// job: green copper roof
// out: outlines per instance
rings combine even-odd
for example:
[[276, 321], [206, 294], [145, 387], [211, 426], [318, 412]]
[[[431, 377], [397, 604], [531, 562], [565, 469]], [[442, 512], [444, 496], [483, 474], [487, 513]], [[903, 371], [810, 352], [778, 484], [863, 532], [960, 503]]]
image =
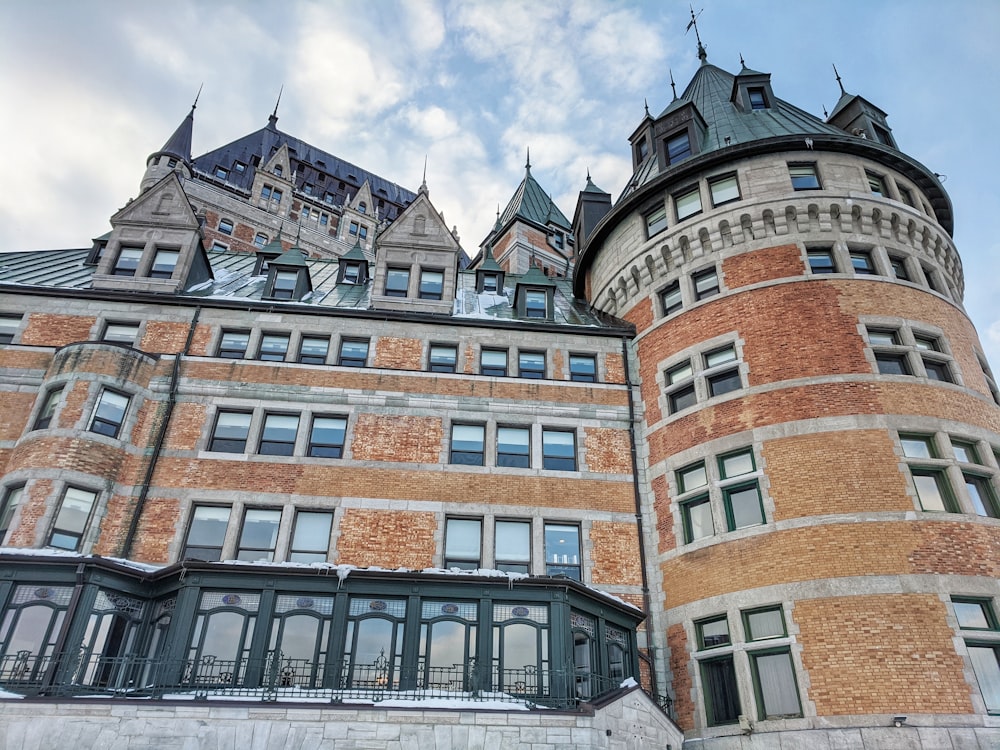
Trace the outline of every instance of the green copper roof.
[[499, 224], [503, 226], [516, 217], [543, 226], [553, 224], [571, 232], [570, 222], [554, 203], [550, 197], [541, 187], [531, 174], [529, 165], [525, 172], [525, 176], [500, 217]]

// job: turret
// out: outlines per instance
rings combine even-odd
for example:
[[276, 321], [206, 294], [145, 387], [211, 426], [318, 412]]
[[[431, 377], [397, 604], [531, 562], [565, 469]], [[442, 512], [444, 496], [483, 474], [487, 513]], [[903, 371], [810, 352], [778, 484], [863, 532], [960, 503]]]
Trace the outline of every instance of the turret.
[[160, 150], [153, 153], [147, 158], [146, 170], [143, 176], [140, 186], [140, 193], [144, 192], [161, 180], [165, 175], [173, 171], [178, 171], [183, 179], [191, 179], [191, 151], [193, 127], [193, 118], [197, 103], [197, 96], [189, 113]]

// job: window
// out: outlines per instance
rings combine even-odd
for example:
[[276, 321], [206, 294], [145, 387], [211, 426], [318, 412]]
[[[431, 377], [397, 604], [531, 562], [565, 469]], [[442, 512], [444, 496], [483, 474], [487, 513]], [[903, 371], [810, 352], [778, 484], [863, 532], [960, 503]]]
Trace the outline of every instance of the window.
[[720, 481], [728, 531], [764, 524], [765, 520], [757, 477], [747, 480], [743, 478], [755, 474], [756, 469], [752, 450], [748, 449], [719, 457]]
[[298, 361], [305, 364], [325, 364], [327, 359], [330, 341], [328, 337], [305, 335], [301, 338]]
[[497, 520], [495, 523], [494, 548], [495, 569], [506, 572], [521, 573], [530, 573], [531, 523], [526, 521], [519, 521]]
[[307, 455], [311, 457], [342, 458], [346, 437], [347, 419], [343, 417], [331, 416], [313, 416]]
[[139, 323], [116, 323], [110, 322], [105, 325], [101, 341], [125, 344], [130, 346], [133, 345], [138, 334], [139, 327]]
[[988, 714], [1000, 714], [1000, 636], [998, 623], [991, 601], [983, 599], [965, 599], [953, 598], [952, 603], [958, 624], [966, 643], [966, 649]]
[[342, 283], [354, 285], [359, 283], [361, 279], [361, 264], [356, 262], [346, 262], [345, 260], [344, 265], [343, 276], [340, 283]]
[[278, 210], [283, 195], [281, 190], [266, 184], [262, 186], [259, 204], [262, 208], [273, 210]]
[[369, 340], [365, 339], [342, 339], [338, 361], [338, 365], [342, 366], [357, 367], [365, 367], [367, 360], [369, 345]]
[[272, 286], [269, 297], [275, 299], [294, 299], [296, 287], [299, 275], [297, 271], [280, 270], [275, 272]]
[[[715, 535], [715, 528], [709, 494], [700, 494], [680, 503], [680, 510], [682, 518], [684, 539], [685, 543], [689, 543]], [[700, 471], [701, 475], [705, 475], [704, 462], [695, 467], [686, 471]], [[700, 486], [707, 486], [707, 481]]]
[[733, 656], [729, 654], [699, 661], [700, 671], [705, 698], [707, 722], [709, 726], [732, 724], [738, 722], [740, 713], [740, 698], [736, 682]]
[[668, 369], [665, 373], [665, 382], [668, 388], [667, 395], [669, 410], [671, 414], [681, 411], [697, 403], [697, 398], [693, 376], [693, 369], [689, 360]]
[[263, 233], [256, 233], [253, 244], [259, 249], [263, 249], [266, 245], [268, 243], [269, 239], [267, 235]]
[[66, 488], [56, 517], [49, 535], [48, 546], [67, 550], [76, 551], [80, 550], [84, 533], [87, 527], [97, 496], [96, 492], [70, 486]]
[[666, 139], [667, 165], [675, 164], [693, 155], [688, 132], [685, 131]]
[[769, 108], [765, 97], [764, 89], [760, 87], [752, 87], [747, 89], [747, 93], [751, 109], [754, 110], [760, 110]]
[[218, 252], [225, 252], [229, 249], [227, 245], [218, 241], [213, 241], [211, 250]]
[[149, 278], [171, 279], [180, 257], [180, 251], [169, 249], [158, 249], [155, 254], [149, 274]]
[[228, 235], [232, 235], [234, 226], [232, 220], [224, 218], [219, 220], [218, 230], [221, 234]]
[[142, 256], [144, 248], [137, 246], [122, 246], [111, 274], [122, 276], [135, 276]]
[[499, 275], [495, 273], [485, 273], [482, 277], [483, 293], [497, 293], [499, 284]]
[[823, 274], [836, 273], [837, 269], [835, 263], [832, 249], [814, 249], [807, 252], [808, 263], [810, 272], [814, 274]]
[[281, 515], [281, 510], [261, 509], [247, 509], [244, 516], [236, 559], [241, 561], [254, 562], [262, 561], [267, 562], [273, 561]]
[[929, 288], [934, 291], [943, 294], [944, 290], [938, 278], [936, 273], [932, 267], [926, 264], [921, 264], [921, 268], [923, 272]]
[[[762, 720], [796, 717], [801, 715], [801, 708], [790, 650], [787, 646], [759, 649], [747, 648], [758, 709], [758, 718]], [[749, 646], [760, 641], [784, 638], [786, 633], [782, 611], [780, 607], [743, 612], [743, 619]]]
[[938, 455], [933, 437], [928, 435], [912, 435], [900, 434], [900, 442], [905, 458], [918, 460], [908, 464], [915, 491], [922, 510], [933, 512], [957, 512], [953, 494], [949, 485], [946, 472], [947, 464], [937, 459]]
[[907, 188], [897, 183], [897, 189], [900, 195], [901, 201], [907, 205], [915, 208], [915, 202], [911, 191]]
[[497, 451], [496, 466], [501, 467], [529, 468], [530, 464], [530, 428], [524, 427], [509, 427], [499, 426], [497, 430]]
[[471, 425], [453, 424], [451, 431], [451, 440], [450, 463], [474, 466], [484, 466], [484, 450], [485, 428], [481, 425]]
[[220, 166], [216, 166], [214, 174], [217, 178], [225, 180], [228, 176], [229, 172], [228, 170]]
[[302, 188], [304, 195], [312, 195], [313, 191], [313, 184], [305, 183]]
[[702, 650], [732, 645], [727, 618], [723, 616], [708, 619], [695, 623], [695, 627], [697, 635], [698, 649]]
[[32, 429], [37, 430], [49, 428], [55, 411], [61, 400], [63, 391], [63, 387], [59, 386], [49, 390], [47, 394], [43, 405], [36, 419]]
[[866, 172], [866, 175], [869, 187], [872, 193], [881, 197], [888, 197], [885, 180], [882, 176], [870, 172]]
[[997, 497], [988, 477], [970, 472], [964, 472], [963, 477], [969, 499], [977, 515], [994, 518], [1000, 518], [1000, 506], [998, 506]]
[[482, 349], [480, 355], [480, 373], [484, 375], [498, 377], [505, 377], [507, 374], [507, 361], [508, 353], [506, 349]]
[[674, 197], [678, 222], [696, 214], [702, 211], [701, 197], [699, 187], [694, 188]]
[[299, 415], [275, 414], [269, 413], [265, 415], [258, 451], [259, 454], [268, 455], [289, 456], [293, 455], [299, 420]]
[[273, 172], [276, 176], [283, 177], [283, 165], [278, 164], [273, 167]]
[[719, 206], [726, 203], [737, 200], [741, 197], [740, 194], [737, 176], [734, 174], [708, 180], [713, 206]]
[[856, 275], [873, 275], [877, 273], [873, 263], [871, 252], [864, 250], [851, 250], [850, 255], [851, 265]]
[[430, 270], [421, 270], [419, 286], [419, 299], [441, 300], [443, 292], [443, 279], [444, 275], [442, 271]]
[[896, 280], [910, 281], [910, 276], [906, 264], [905, 258], [899, 256], [889, 255], [889, 261], [893, 276]]
[[675, 472], [678, 506], [681, 517], [684, 543], [688, 544], [716, 534], [716, 518], [724, 518], [727, 532], [766, 523], [759, 486], [759, 478], [752, 448], [747, 448], [719, 456], [716, 462], [702, 461], [684, 466]]
[[545, 354], [542, 352], [526, 352], [522, 351], [518, 353], [519, 369], [519, 375], [521, 378], [542, 379], [545, 377]]
[[357, 236], [359, 231], [359, 223], [352, 221], [349, 226], [349, 234], [352, 236]]
[[217, 416], [215, 425], [208, 449], [214, 452], [245, 453], [252, 414], [244, 412], [220, 411]]
[[429, 370], [434, 372], [455, 373], [457, 366], [457, 347], [454, 345], [442, 344], [431, 344], [429, 354]]
[[289, 334], [271, 333], [264, 333], [261, 338], [258, 356], [258, 359], [265, 361], [284, 361], [287, 351], [289, 343]]
[[791, 179], [793, 190], [797, 191], [819, 189], [821, 187], [817, 171], [815, 164], [789, 164], [789, 172]]
[[295, 523], [288, 557], [288, 561], [302, 563], [326, 562], [329, 548], [333, 517], [332, 513], [327, 512], [299, 511], [295, 517]]
[[244, 173], [246, 168], [246, 164], [238, 161], [234, 161], [233, 168], [237, 173]]
[[115, 438], [118, 436], [129, 404], [129, 397], [115, 391], [105, 389], [101, 392], [91, 420], [89, 431]]
[[548, 294], [542, 290], [527, 289], [524, 294], [524, 313], [526, 318], [544, 319], [548, 317], [547, 304]]
[[409, 269], [401, 268], [387, 268], [385, 287], [385, 296], [406, 297], [408, 293], [409, 275]]
[[249, 332], [243, 331], [223, 330], [220, 342], [218, 356], [223, 358], [240, 359], [244, 358], [249, 342]]
[[581, 581], [580, 530], [579, 526], [559, 523], [545, 523], [544, 528], [544, 533], [546, 568], [546, 575], [551, 576], [563, 575], [574, 580]]
[[664, 315], [669, 315], [681, 309], [683, 305], [681, 290], [679, 281], [672, 282], [660, 292], [660, 299], [663, 309]]
[[735, 343], [710, 350], [698, 358], [684, 360], [666, 369], [664, 373], [665, 394], [669, 413], [674, 414], [695, 405], [700, 399], [709, 399], [735, 391], [744, 387], [739, 358]]
[[444, 568], [449, 569], [454, 568], [470, 570], [480, 569], [481, 551], [482, 521], [477, 519], [447, 518], [446, 525], [444, 559]]
[[977, 352], [976, 355], [978, 361], [989, 391], [993, 398], [994, 402], [1000, 405], [1000, 390], [987, 361], [983, 355]]
[[902, 325], [897, 328], [867, 327], [868, 338], [879, 374], [923, 377], [940, 382], [954, 382], [951, 358], [945, 350], [945, 344], [942, 338], [934, 334], [915, 330], [910, 325]]
[[706, 376], [709, 397], [714, 397], [742, 388], [742, 383], [739, 372], [738, 364], [731, 368], [725, 368], [720, 372], [714, 371], [718, 367], [731, 363], [738, 363], [735, 346], [730, 345], [723, 348], [712, 351], [704, 355], [705, 371], [713, 371]]
[[24, 486], [20, 486], [8, 488], [4, 494], [2, 505], [0, 505], [0, 546], [5, 540], [13, 515], [23, 496]]
[[585, 382], [596, 382], [596, 359], [594, 355], [570, 354], [569, 360], [570, 378], [571, 381]]
[[575, 471], [577, 469], [576, 462], [576, 432], [543, 428], [542, 433], [542, 440], [543, 468], [549, 470]]
[[694, 286], [695, 300], [701, 300], [713, 296], [719, 293], [719, 282], [716, 269], [713, 267], [691, 275]]
[[21, 323], [21, 316], [4, 315], [0, 317], [0, 344], [11, 344], [16, 335]]
[[668, 225], [667, 218], [666, 208], [662, 206], [645, 215], [647, 231], [647, 237], [652, 237], [666, 229]]

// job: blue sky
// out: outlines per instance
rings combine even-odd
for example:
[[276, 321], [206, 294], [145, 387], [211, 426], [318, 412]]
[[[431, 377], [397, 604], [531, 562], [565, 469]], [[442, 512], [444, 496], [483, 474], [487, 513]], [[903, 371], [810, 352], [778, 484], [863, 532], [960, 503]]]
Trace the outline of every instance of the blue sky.
[[[670, 102], [669, 71], [682, 89], [697, 68], [693, 32], [685, 34], [689, 13], [687, 2], [606, 2], [599, 0], [458, 2], [370, 0], [366, 2], [133, 2], [129, 0], [42, 0], [32, 3], [0, 2], [0, 98], [6, 111], [0, 122], [8, 189], [0, 207], [0, 251], [83, 246], [109, 228], [108, 217], [137, 192], [147, 154], [159, 148], [183, 117], [203, 82], [193, 135], [195, 156], [263, 126], [283, 84], [278, 127], [413, 190], [420, 183], [425, 154], [432, 200], [472, 255], [522, 177], [526, 147], [531, 147], [532, 172], [569, 217], [589, 169], [597, 185], [617, 196], [629, 177], [628, 137], [642, 117], [644, 99], [655, 114]], [[991, 137], [1000, 123], [1000, 2], [908, 0], [817, 2], [704, 0], [695, 6], [710, 62], [735, 73], [742, 53], [749, 67], [771, 73], [775, 95], [819, 116], [839, 98], [831, 64], [837, 64], [846, 88], [885, 109], [900, 148], [942, 176], [955, 206], [955, 241], [964, 260], [967, 307], [996, 372], [1000, 375], [1000, 237], [989, 222], [1000, 210], [1000, 149]]]

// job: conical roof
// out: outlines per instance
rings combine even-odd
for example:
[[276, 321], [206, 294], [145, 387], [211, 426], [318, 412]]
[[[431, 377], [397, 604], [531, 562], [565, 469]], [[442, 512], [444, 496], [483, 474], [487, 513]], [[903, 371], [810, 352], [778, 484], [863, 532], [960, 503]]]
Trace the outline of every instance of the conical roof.
[[177, 128], [161, 149], [151, 156], [167, 155], [178, 159], [187, 164], [191, 164], [191, 152], [193, 128], [193, 117], [196, 106], [192, 106], [187, 116]]
[[529, 164], [525, 171], [525, 176], [502, 213], [499, 222], [502, 227], [515, 218], [520, 218], [543, 227], [550, 223], [571, 232], [571, 224], [531, 174]]

